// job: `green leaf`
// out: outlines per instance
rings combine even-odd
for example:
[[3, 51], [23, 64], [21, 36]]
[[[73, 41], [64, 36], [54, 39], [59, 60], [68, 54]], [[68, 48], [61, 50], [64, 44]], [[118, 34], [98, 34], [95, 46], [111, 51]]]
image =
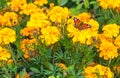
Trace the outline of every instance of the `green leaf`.
[[52, 64], [49, 64], [49, 67], [51, 71], [54, 71], [54, 68]]
[[90, 4], [96, 4], [98, 2], [94, 1], [91, 1]]
[[46, 70], [45, 69], [45, 74], [48, 75], [52, 74], [52, 71]]
[[63, 6], [69, 1], [67, 0], [58, 0], [58, 4], [61, 6]]
[[80, 69], [77, 73], [78, 76], [83, 73], [82, 72]]
[[33, 67], [29, 68], [32, 69], [30, 70], [36, 73], [40, 73], [40, 72], [37, 68]]
[[73, 75], [70, 74], [69, 76], [68, 74], [66, 78], [77, 78], [75, 77], [77, 76]]
[[89, 3], [89, 2], [90, 1], [86, 0], [84, 1], [84, 5], [86, 9], [90, 8]]
[[71, 8], [69, 9], [71, 13], [71, 15], [78, 15], [80, 12], [81, 11], [75, 8]]
[[18, 77], [23, 78], [26, 73], [26, 69], [24, 67], [24, 70], [23, 68], [21, 72], [20, 70], [20, 76]]
[[74, 70], [74, 65], [72, 65], [68, 67], [68, 70]]
[[91, 5], [95, 6], [94, 7], [94, 9], [100, 8], [99, 7], [98, 2], [96, 1], [91, 1], [90, 4]]
[[80, 4], [80, 0], [76, 0], [76, 3], [77, 5]]
[[83, 4], [78, 4], [76, 8], [78, 10], [80, 10], [82, 8]]
[[5, 78], [10, 78], [5, 74], [2, 76]]
[[47, 78], [55, 78], [55, 76], [50, 76]]

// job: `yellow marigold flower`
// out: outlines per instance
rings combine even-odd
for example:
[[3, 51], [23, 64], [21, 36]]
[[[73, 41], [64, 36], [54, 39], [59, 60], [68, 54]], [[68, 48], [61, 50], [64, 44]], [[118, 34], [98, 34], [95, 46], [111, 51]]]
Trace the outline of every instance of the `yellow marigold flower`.
[[31, 20], [33, 21], [28, 21], [27, 24], [28, 27], [38, 27], [36, 28], [40, 27], [38, 28], [44, 28], [52, 24], [51, 23], [49, 20]]
[[38, 35], [40, 34], [40, 29], [36, 27], [25, 27], [23, 30], [22, 28], [20, 32], [22, 36], [31, 36], [29, 37], [33, 38], [35, 34]]
[[0, 23], [3, 25], [1, 26], [13, 26], [17, 25], [18, 21], [17, 17], [18, 19], [18, 15], [14, 12], [7, 12], [3, 15], [2, 20]]
[[84, 69], [84, 72], [85, 78], [113, 78], [114, 76], [114, 75], [111, 71], [109, 67], [107, 67], [103, 66], [99, 64], [94, 66], [89, 66]]
[[48, 19], [48, 17], [45, 13], [41, 12], [36, 12], [38, 13], [31, 14], [30, 21], [27, 22], [27, 26], [30, 27], [34, 27], [45, 28], [47, 26], [51, 25], [51, 23]]
[[80, 20], [80, 21], [84, 22], [85, 21], [89, 21], [91, 17], [92, 16], [88, 13], [85, 12], [81, 13], [78, 15], [78, 17]]
[[[99, 28], [99, 25], [98, 22], [92, 19], [90, 19], [88, 22], [86, 22], [87, 24], [91, 25], [91, 28], [85, 29], [84, 30], [80, 30], [74, 27], [74, 20], [73, 19], [70, 19], [68, 21], [67, 31], [70, 32], [68, 34], [69, 37], [74, 37], [72, 39], [73, 42], [79, 42], [83, 44], [85, 44], [86, 42], [86, 40], [88, 45], [90, 45], [92, 43], [92, 40], [91, 40], [92, 37], [97, 37], [97, 34], [98, 34], [98, 28]], [[88, 40], [88, 41], [87, 40]]]
[[118, 52], [117, 48], [112, 42], [104, 41], [105, 42], [101, 42], [99, 49], [99, 53], [100, 51], [99, 57], [103, 57], [105, 60], [113, 59], [117, 57], [118, 56]]
[[44, 6], [43, 5], [48, 3], [48, 1], [46, 0], [34, 0], [34, 4], [36, 4], [40, 6]]
[[120, 35], [115, 39], [114, 43], [119, 49], [120, 47]]
[[28, 59], [28, 58], [33, 57], [35, 52], [34, 47], [35, 43], [36, 45], [37, 43], [36, 39], [25, 39], [21, 41], [21, 48], [24, 53], [25, 51], [24, 57]]
[[20, 14], [23, 14], [30, 15], [35, 13], [41, 11], [35, 4], [31, 3], [27, 4], [24, 4], [21, 8]]
[[118, 0], [98, 0], [100, 6], [104, 9], [110, 8], [115, 9], [119, 8], [120, 4], [120, 1]]
[[109, 4], [110, 8], [115, 9], [119, 8], [120, 6], [120, 0], [112, 0], [110, 6]]
[[65, 64], [61, 63], [59, 63], [58, 66], [63, 70], [67, 70], [67, 68]]
[[0, 45], [0, 60], [7, 61], [11, 56], [11, 55], [8, 50], [7, 51], [4, 47], [3, 49]]
[[33, 14], [32, 13], [30, 18], [31, 22], [33, 20], [41, 20], [48, 19], [48, 17], [45, 13], [41, 12], [37, 12]]
[[[112, 38], [117, 36], [119, 33], [119, 31], [120, 27], [116, 24], [107, 24], [109, 25], [105, 25], [102, 30], [103, 30], [104, 37], [105, 36], [109, 38]], [[111, 32], [111, 30], [112, 30], [112, 31]]]
[[110, 4], [114, 1], [112, 0], [96, 0], [98, 1], [100, 6], [104, 9], [105, 9], [109, 8]]
[[16, 32], [12, 29], [8, 28], [4, 28], [0, 30], [0, 44], [3, 44], [1, 45], [12, 43], [16, 41]]
[[42, 35], [40, 37], [43, 43], [46, 42], [44, 43], [48, 46], [55, 43], [59, 40], [61, 34], [60, 33], [58, 29], [57, 28], [57, 27], [52, 26], [48, 26], [45, 28], [41, 29], [41, 31]]
[[61, 22], [65, 20], [69, 17], [70, 13], [69, 11], [68, 8], [64, 7], [65, 8], [58, 6], [56, 6], [52, 8], [48, 11], [48, 16], [51, 21], [54, 22], [63, 23]]
[[7, 3], [13, 11], [19, 11], [21, 7], [22, 6], [28, 2], [25, 0], [9, 0], [11, 1]]

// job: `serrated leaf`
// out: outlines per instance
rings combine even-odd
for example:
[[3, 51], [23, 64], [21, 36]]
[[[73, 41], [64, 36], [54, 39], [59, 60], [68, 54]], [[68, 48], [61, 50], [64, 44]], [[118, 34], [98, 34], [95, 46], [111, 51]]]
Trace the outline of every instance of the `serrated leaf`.
[[32, 67], [30, 68], [31, 70], [32, 71], [36, 73], [40, 73], [40, 72], [37, 68]]
[[60, 6], [64, 6], [68, 1], [69, 0], [59, 0], [58, 3]]

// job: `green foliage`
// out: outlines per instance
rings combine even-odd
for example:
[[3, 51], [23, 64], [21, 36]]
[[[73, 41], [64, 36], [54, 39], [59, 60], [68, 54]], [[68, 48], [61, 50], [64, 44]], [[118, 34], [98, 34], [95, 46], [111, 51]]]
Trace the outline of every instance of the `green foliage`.
[[[25, 75], [26, 71], [32, 78], [41, 78], [39, 77], [46, 78], [84, 78], [84, 73], [83, 75], [84, 70], [83, 68], [89, 65], [93, 62], [107, 66], [108, 66], [109, 61], [105, 61], [104, 59], [99, 58], [99, 56], [97, 50], [94, 45], [89, 45], [77, 43], [73, 43], [71, 38], [69, 38], [67, 33], [66, 31], [65, 24], [61, 25], [63, 26], [62, 31], [62, 35], [63, 37], [56, 43], [52, 45], [48, 46], [47, 46], [39, 40], [37, 35], [35, 35], [36, 40], [37, 38], [38, 45], [34, 44], [34, 47], [37, 52], [37, 56], [32, 57], [28, 59], [26, 59], [22, 56], [24, 56], [24, 52], [20, 49], [20, 43], [21, 39], [20, 30], [24, 28], [29, 20], [30, 20], [30, 16], [24, 15], [22, 15], [19, 20], [20, 24], [20, 26], [13, 27], [13, 28], [17, 33], [16, 32], [17, 37], [17, 41], [15, 43], [11, 43], [9, 46], [6, 47], [9, 49], [12, 56], [12, 58], [14, 62], [11, 64], [9, 64], [7, 65], [2, 62], [1, 61], [0, 65], [3, 64], [1, 68], [0, 69], [0, 73], [2, 76], [0, 75], [0, 78], [15, 78], [16, 74], [18, 74], [19, 72], [20, 78], [21, 78]], [[51, 3], [55, 3], [53, 4], [65, 7], [68, 7], [71, 12], [71, 15], [77, 15], [83, 12], [87, 12], [94, 16], [93, 19], [97, 20], [98, 21], [100, 25], [99, 31], [101, 34], [103, 26], [109, 23], [115, 23], [119, 25], [120, 23], [120, 14], [119, 14], [114, 11], [110, 9], [104, 10], [103, 9], [99, 7], [98, 2], [95, 0], [85, 0], [82, 2], [81, 3], [82, 0], [48, 0], [48, 5], [45, 6], [49, 7], [47, 6]], [[108, 67], [112, 68], [116, 65], [120, 65], [120, 58], [115, 59], [111, 60], [111, 65]], [[6, 2], [9, 0], [0, 0], [0, 9], [1, 9], [6, 6]], [[67, 69], [66, 70], [62, 70], [57, 64], [58, 64], [61, 63], [65, 64]], [[27, 0], [27, 2], [32, 2], [32, 0]], [[118, 56], [119, 58], [120, 56], [120, 55]]]
[[69, 1], [67, 0], [58, 0], [58, 4], [61, 6], [63, 6]]
[[7, 1], [9, 0], [0, 0], [0, 9], [4, 8], [7, 4]]

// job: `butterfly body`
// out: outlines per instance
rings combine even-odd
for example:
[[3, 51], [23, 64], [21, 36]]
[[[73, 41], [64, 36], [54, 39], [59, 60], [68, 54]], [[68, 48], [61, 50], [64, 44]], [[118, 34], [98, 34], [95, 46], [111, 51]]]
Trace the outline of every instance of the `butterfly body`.
[[84, 23], [79, 20], [78, 18], [74, 17], [73, 21], [74, 19], [74, 27], [80, 29], [78, 30], [82, 30], [86, 29], [91, 28], [91, 25], [87, 24]]

